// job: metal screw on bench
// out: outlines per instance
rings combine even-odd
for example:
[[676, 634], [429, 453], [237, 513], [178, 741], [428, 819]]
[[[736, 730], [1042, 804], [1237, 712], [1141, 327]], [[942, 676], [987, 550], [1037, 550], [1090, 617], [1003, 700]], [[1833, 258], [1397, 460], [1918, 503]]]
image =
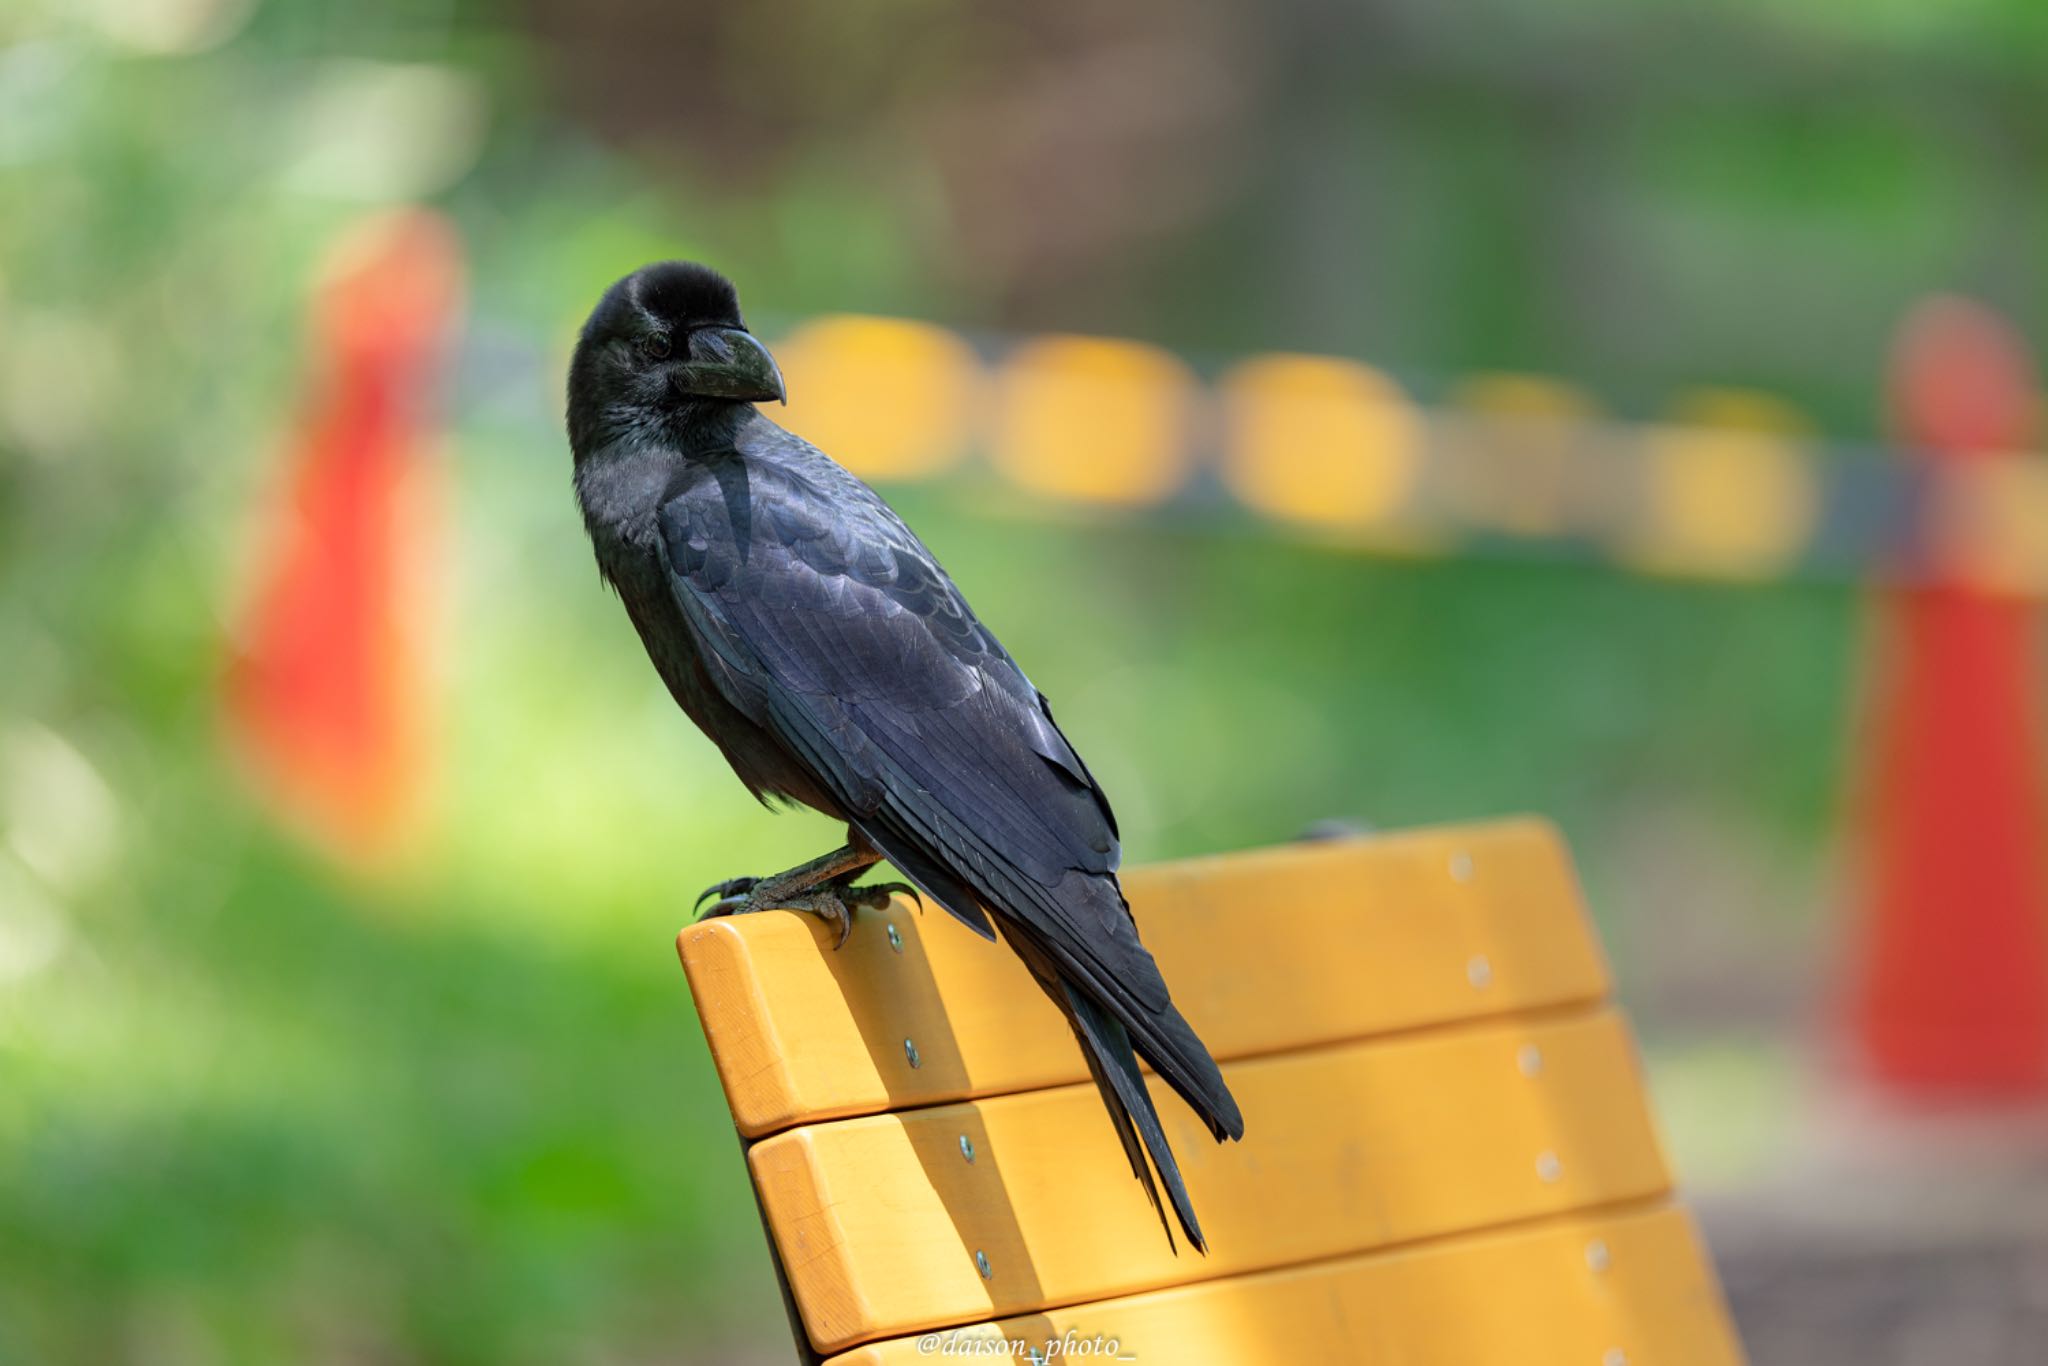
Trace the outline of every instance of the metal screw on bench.
[[906, 1038], [904, 1042], [904, 1049], [907, 1060], [913, 1069], [918, 1068], [921, 1064], [921, 1058], [913, 1040]]
[[1594, 1272], [1605, 1272], [1611, 1266], [1611, 1254], [1604, 1240], [1594, 1239], [1587, 1246], [1585, 1252], [1587, 1263]]
[[1540, 1048], [1533, 1044], [1524, 1044], [1518, 1053], [1518, 1066], [1523, 1075], [1534, 1078], [1542, 1071], [1543, 1059]]
[[992, 1279], [992, 1268], [986, 1252], [978, 1249], [974, 1255], [975, 1263], [981, 1276], [985, 1279]]
[[1476, 955], [1469, 960], [1467, 970], [1468, 980], [1473, 987], [1482, 989], [1489, 985], [1492, 979], [1492, 970], [1490, 962], [1486, 955]]
[[1554, 1152], [1544, 1151], [1537, 1156], [1535, 1167], [1540, 1179], [1546, 1182], [1554, 1182], [1561, 1178], [1561, 1162]]
[[886, 934], [892, 950], [900, 954], [902, 950], [902, 937], [896, 925], [891, 923], [887, 925]]
[[1469, 852], [1459, 851], [1452, 856], [1449, 867], [1451, 875], [1459, 883], [1470, 882], [1474, 873], [1474, 862]]
[[1626, 1366], [1627, 1360], [1625, 1352], [1618, 1348], [1609, 1349], [1602, 1357], [1602, 1366]]
[[970, 1138], [963, 1133], [959, 1138], [959, 1148], [965, 1161], [971, 1164], [975, 1161], [975, 1148]]

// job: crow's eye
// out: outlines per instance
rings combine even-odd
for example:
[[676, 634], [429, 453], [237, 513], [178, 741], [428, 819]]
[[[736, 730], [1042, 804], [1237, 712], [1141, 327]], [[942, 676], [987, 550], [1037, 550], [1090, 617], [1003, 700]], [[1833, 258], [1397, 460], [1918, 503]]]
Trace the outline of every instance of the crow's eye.
[[641, 338], [640, 347], [644, 354], [654, 360], [666, 360], [672, 353], [673, 346], [670, 335], [664, 331], [655, 331]]

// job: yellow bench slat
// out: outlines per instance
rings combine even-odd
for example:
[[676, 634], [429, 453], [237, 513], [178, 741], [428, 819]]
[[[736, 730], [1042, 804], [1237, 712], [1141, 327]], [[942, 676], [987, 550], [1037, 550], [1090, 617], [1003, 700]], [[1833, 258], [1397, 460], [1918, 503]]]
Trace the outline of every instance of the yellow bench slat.
[[826, 1366], [930, 1366], [952, 1360], [1030, 1361], [1028, 1354], [977, 1353], [965, 1337], [997, 1338], [1040, 1348], [1071, 1333], [1075, 1342], [1116, 1348], [1093, 1356], [1066, 1344], [1049, 1362], [1123, 1359], [1156, 1366], [1299, 1366], [1309, 1362], [1357, 1366], [1740, 1366], [1743, 1358], [1700, 1244], [1684, 1211], [1662, 1204], [1515, 1231], [1467, 1236], [1411, 1248], [1193, 1284], [942, 1333], [937, 1339], [903, 1338], [864, 1346], [830, 1359]]
[[1213, 1251], [1173, 1256], [1090, 1084], [800, 1127], [753, 1144], [748, 1160], [808, 1334], [821, 1353], [882, 1337], [1306, 1261], [1654, 1195], [1669, 1188], [1623, 1020], [1609, 1008], [1579, 1008], [1241, 1061], [1224, 1069], [1248, 1119], [1245, 1142], [1217, 1146], [1182, 1105], [1162, 1106], [1162, 1116]]
[[[1242, 1058], [1464, 1019], [1600, 999], [1609, 990], [1606, 966], [1585, 919], [1569, 856], [1547, 822], [1521, 819], [1191, 860], [1131, 870], [1125, 884], [1141, 931], [1183, 1011], [1218, 1059]], [[936, 909], [920, 914], [901, 901], [882, 913], [863, 913], [843, 951], [831, 952], [823, 925], [794, 911], [707, 922], [684, 929], [677, 943], [736, 1123], [751, 1138], [805, 1122], [1068, 1084], [1087, 1075], [1070, 1031], [1007, 948], [982, 941]]]

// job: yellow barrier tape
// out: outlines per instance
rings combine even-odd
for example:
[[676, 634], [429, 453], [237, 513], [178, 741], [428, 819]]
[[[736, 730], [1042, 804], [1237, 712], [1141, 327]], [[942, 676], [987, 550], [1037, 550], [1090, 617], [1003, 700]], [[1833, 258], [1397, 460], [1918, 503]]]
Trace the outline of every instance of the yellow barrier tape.
[[1237, 499], [1267, 517], [1325, 531], [1355, 532], [1405, 542], [1414, 539], [1423, 437], [1422, 414], [1392, 380], [1363, 364], [1305, 354], [1257, 357], [1233, 368], [1219, 382], [1223, 421], [1223, 478]]
[[999, 370], [991, 456], [995, 466], [1020, 487], [1049, 497], [1078, 502], [1141, 505], [1159, 502], [1179, 488], [1188, 471], [1196, 386], [1192, 373], [1170, 353], [1136, 342], [1053, 335], [1027, 342], [1015, 350]]
[[975, 438], [975, 420], [982, 407], [984, 373], [979, 358], [965, 340], [944, 328], [902, 320], [830, 315], [801, 326], [775, 348], [790, 393], [785, 425], [831, 454], [859, 475], [879, 479], [918, 479], [944, 472], [963, 457]]
[[[1469, 532], [1589, 544], [1636, 571], [1750, 582], [1788, 573], [1811, 555], [1853, 566], [1882, 566], [1899, 552], [1884, 524], [1853, 518], [1817, 549], [1834, 485], [1805, 416], [1776, 396], [1731, 388], [1701, 388], [1679, 396], [1670, 423], [1640, 427], [1606, 421], [1585, 391], [1544, 376], [1492, 374], [1466, 380], [1445, 409], [1424, 410], [1388, 375], [1351, 359], [1287, 353], [1252, 356], [1222, 372], [1211, 391], [1171, 352], [1134, 341], [1059, 334], [1024, 340], [992, 365], [961, 335], [931, 324], [876, 317], [826, 316], [797, 327], [777, 347], [791, 390], [787, 423], [862, 475], [886, 481], [940, 476], [977, 448], [1012, 486], [1059, 501], [1125, 507], [1154, 506], [1188, 489], [1211, 440], [1217, 473], [1234, 500], [1263, 517], [1319, 537], [1394, 553], [1436, 553]], [[1998, 591], [2048, 595], [2048, 461], [2015, 455], [1939, 473], [1924, 515], [1936, 569]], [[1873, 467], [1856, 477], [1891, 478]]]

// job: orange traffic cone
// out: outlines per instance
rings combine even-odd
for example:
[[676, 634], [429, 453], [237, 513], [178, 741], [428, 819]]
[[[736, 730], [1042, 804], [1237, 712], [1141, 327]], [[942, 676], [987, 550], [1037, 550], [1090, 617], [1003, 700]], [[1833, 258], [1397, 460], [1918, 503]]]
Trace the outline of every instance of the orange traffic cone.
[[[1931, 578], [1883, 592], [1861, 803], [1863, 904], [1849, 1006], [1852, 1031], [1868, 1070], [1885, 1089], [1912, 1099], [2020, 1098], [2048, 1093], [2048, 803], [2044, 797], [2034, 603], [1970, 586], [1936, 563]], [[1991, 455], [2029, 448], [2037, 393], [2025, 344], [1995, 314], [1968, 301], [1936, 298], [1913, 310], [1899, 333], [1889, 385], [1898, 439], [1930, 463], [1935, 478]]]
[[259, 559], [223, 682], [228, 731], [251, 776], [280, 814], [353, 863], [374, 860], [394, 849], [420, 810], [430, 725], [424, 610], [432, 588], [431, 548], [437, 541], [439, 467], [433, 462], [433, 409], [463, 288], [462, 255], [453, 229], [437, 214], [408, 210], [375, 216], [349, 233], [330, 258], [313, 307], [309, 391], [285, 457], [284, 487], [260, 530]]

